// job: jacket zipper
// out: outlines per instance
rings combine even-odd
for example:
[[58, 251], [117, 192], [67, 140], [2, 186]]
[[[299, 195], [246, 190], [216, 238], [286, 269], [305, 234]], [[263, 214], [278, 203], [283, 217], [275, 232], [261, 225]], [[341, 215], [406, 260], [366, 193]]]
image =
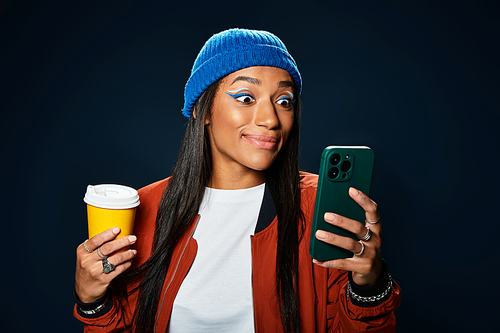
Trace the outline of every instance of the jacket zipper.
[[201, 215], [200, 214], [196, 215], [198, 216], [196, 223], [193, 230], [187, 240], [185, 244], [184, 248], [178, 261], [175, 269], [171, 279], [170, 280], [167, 286], [163, 295], [161, 303], [160, 310], [155, 321], [154, 330], [153, 332], [156, 333], [156, 326], [160, 317], [163, 306], [164, 300], [167, 292], [174, 279], [180, 265], [180, 263], [186, 250], [190, 240], [191, 240], [193, 236], [198, 224], [200, 219], [201, 219]]
[[254, 292], [253, 265], [253, 239], [254, 235], [250, 235], [250, 244], [251, 252], [250, 250], [251, 258], [251, 285], [252, 291], [251, 289], [252, 297], [252, 305], [254, 324], [254, 332], [257, 332], [257, 322], [256, 324], [257, 317], [255, 312], [256, 310], [255, 305]]

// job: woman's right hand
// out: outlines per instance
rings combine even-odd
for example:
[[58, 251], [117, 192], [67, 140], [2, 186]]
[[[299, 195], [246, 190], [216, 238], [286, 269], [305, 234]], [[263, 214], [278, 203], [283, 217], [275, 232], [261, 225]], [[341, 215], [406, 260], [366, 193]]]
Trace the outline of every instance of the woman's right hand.
[[[77, 258], [75, 278], [75, 290], [80, 300], [85, 303], [91, 303], [97, 300], [106, 294], [108, 286], [113, 279], [131, 266], [132, 260], [136, 255], [137, 251], [134, 249], [125, 250], [131, 245], [136, 242], [136, 236], [132, 235], [114, 239], [120, 232], [120, 228], [114, 227], [94, 236], [86, 242], [87, 249], [93, 252], [88, 252], [85, 248], [83, 243], [78, 246], [77, 251]], [[101, 255], [108, 256], [107, 261], [116, 267], [115, 269], [107, 274], [103, 273], [103, 262], [96, 250], [100, 247]], [[116, 252], [120, 250], [126, 251]]]

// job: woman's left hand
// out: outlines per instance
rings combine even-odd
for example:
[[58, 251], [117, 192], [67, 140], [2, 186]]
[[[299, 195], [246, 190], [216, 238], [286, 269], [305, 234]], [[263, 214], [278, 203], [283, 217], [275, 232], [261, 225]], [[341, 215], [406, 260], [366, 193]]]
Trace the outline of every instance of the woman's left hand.
[[359, 242], [348, 237], [339, 236], [335, 234], [320, 230], [316, 231], [316, 238], [324, 242], [352, 251], [355, 255], [351, 258], [326, 261], [318, 261], [313, 258], [313, 262], [324, 267], [352, 271], [352, 276], [355, 283], [360, 286], [370, 286], [375, 284], [382, 270], [381, 239], [381, 224], [377, 204], [362, 192], [354, 188], [350, 188], [349, 193], [350, 197], [354, 200], [364, 209], [366, 221], [364, 225], [357, 221], [332, 213], [325, 213], [324, 217], [326, 222], [354, 233], [360, 239], [366, 236], [369, 228], [372, 235], [368, 240]]

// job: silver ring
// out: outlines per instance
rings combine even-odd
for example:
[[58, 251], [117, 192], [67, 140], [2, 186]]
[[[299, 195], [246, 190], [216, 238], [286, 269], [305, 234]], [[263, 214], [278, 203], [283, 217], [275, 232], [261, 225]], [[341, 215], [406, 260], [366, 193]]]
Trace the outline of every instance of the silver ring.
[[106, 259], [104, 260], [103, 261], [103, 273], [106, 274], [107, 274], [115, 270], [115, 266], [112, 264]]
[[354, 255], [359, 256], [364, 252], [365, 246], [363, 242], [361, 241], [358, 242], [362, 245], [362, 248], [360, 252], [358, 253], [354, 253]]
[[360, 240], [367, 241], [371, 238], [372, 234], [371, 230], [370, 230], [369, 226], [365, 226], [367, 229], [367, 233], [361, 238], [360, 239]]
[[367, 223], [374, 224], [378, 223], [380, 221], [380, 217], [375, 221], [371, 222], [371, 221], [366, 220]]
[[105, 262], [108, 257], [104, 255], [103, 254], [99, 246], [96, 250], [99, 257], [101, 259]]
[[89, 239], [85, 240], [83, 244], [86, 251], [90, 253], [93, 253], [93, 251], [89, 250], [86, 245], [86, 243], [88, 240]]

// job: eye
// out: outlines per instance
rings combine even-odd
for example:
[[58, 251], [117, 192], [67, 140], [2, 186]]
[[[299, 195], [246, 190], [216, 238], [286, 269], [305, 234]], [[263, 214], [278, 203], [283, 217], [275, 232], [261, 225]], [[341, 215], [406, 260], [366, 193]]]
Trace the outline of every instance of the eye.
[[240, 94], [242, 95], [234, 98], [239, 101], [239, 102], [244, 104], [248, 104], [254, 101], [254, 99], [251, 95], [247, 94]]
[[245, 93], [231, 94], [226, 92], [226, 94], [237, 100], [239, 102], [243, 104], [249, 104], [254, 101], [255, 101], [255, 98], [251, 95], [247, 93]]
[[278, 104], [283, 107], [288, 109], [292, 108], [293, 104], [294, 104], [295, 100], [289, 97], [284, 96], [284, 97], [279, 98], [276, 102]]

